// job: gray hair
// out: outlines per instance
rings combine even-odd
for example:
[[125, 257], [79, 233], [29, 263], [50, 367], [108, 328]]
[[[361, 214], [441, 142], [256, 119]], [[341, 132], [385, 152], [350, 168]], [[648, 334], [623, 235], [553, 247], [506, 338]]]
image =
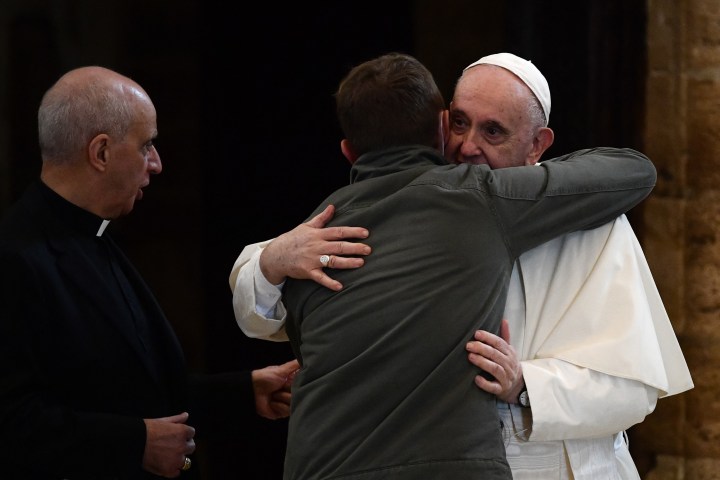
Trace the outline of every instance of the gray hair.
[[526, 106], [531, 129], [534, 134], [538, 129], [546, 126], [548, 122], [545, 116], [545, 113], [539, 101], [534, 95], [530, 95], [529, 101], [527, 106]]
[[[67, 162], [78, 155], [96, 135], [103, 133], [119, 138], [124, 138], [130, 126], [134, 112], [132, 108], [135, 96], [130, 94], [135, 88], [131, 83], [117, 82], [117, 76], [98, 73], [88, 75], [81, 81], [74, 78], [71, 72], [60, 79], [43, 96], [38, 112], [38, 129], [40, 150], [44, 161], [59, 164]], [[109, 71], [96, 67], [100, 72]]]

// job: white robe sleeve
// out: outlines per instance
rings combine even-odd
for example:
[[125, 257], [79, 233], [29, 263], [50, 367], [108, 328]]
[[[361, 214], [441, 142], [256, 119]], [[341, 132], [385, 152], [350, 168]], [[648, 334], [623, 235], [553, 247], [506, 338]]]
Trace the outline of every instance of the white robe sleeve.
[[280, 288], [268, 282], [263, 275], [259, 266], [259, 260], [263, 249], [270, 241], [249, 245], [244, 248], [234, 264], [229, 279], [231, 289], [233, 293], [233, 308], [236, 321], [241, 330], [249, 337], [274, 341], [287, 341], [288, 337], [285, 331], [286, 310], [281, 300], [281, 292]]
[[624, 214], [613, 222], [593, 230], [572, 233], [546, 243], [522, 255], [512, 276], [506, 311], [511, 328], [511, 341], [521, 359], [533, 413], [532, 440], [594, 437], [623, 430], [643, 420], [655, 407], [657, 399], [685, 391], [694, 387], [687, 365], [639, 244]]
[[564, 361], [550, 358], [530, 360], [521, 362], [524, 376], [530, 397], [533, 419], [529, 440], [534, 441], [561, 440], [599, 437], [612, 435], [640, 422], [655, 409], [658, 394], [658, 390], [641, 382], [610, 375], [574, 365]]

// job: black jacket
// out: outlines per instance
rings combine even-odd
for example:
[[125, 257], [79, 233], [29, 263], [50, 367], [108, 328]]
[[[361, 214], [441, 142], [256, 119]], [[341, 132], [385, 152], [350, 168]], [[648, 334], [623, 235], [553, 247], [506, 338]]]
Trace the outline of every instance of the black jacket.
[[[67, 202], [40, 182], [34, 184], [8, 213], [0, 226], [0, 433], [0, 476], [4, 479], [133, 479], [156, 478], [140, 470], [146, 437], [143, 418], [157, 418], [190, 411], [190, 424], [194, 417], [203, 418], [206, 412], [193, 413], [184, 356], [177, 338], [147, 285], [105, 231], [101, 237], [95, 236], [102, 219]], [[255, 415], [249, 371], [219, 377], [218, 386], [192, 390], [217, 396], [219, 405], [235, 401], [232, 414], [239, 411], [249, 418]], [[133, 314], [114, 277], [107, 257], [112, 252], [132, 291]], [[213, 402], [208, 399], [197, 400], [205, 406]], [[188, 475], [196, 475], [199, 469], [193, 468]]]

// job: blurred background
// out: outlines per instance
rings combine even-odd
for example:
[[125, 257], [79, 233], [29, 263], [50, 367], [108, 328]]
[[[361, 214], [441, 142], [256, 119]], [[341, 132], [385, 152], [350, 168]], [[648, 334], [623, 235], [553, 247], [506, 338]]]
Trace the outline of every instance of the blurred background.
[[[431, 0], [294, 2], [284, 7], [268, 1], [244, 7], [213, 0], [1, 0], [0, 5], [0, 215], [39, 174], [40, 160], [36, 136], [36, 113], [42, 94], [61, 74], [74, 67], [93, 64], [112, 68], [138, 81], [152, 97], [158, 112], [159, 138], [155, 141], [164, 166], [130, 216], [112, 223], [113, 232], [155, 292], [180, 337], [192, 370], [209, 372], [262, 367], [292, 359], [288, 344], [247, 339], [234, 322], [228, 273], [244, 245], [274, 237], [298, 225], [331, 191], [348, 183], [349, 165], [340, 152], [341, 133], [335, 120], [333, 94], [338, 83], [352, 66], [382, 53], [399, 50], [416, 56], [431, 70], [449, 103], [455, 81], [465, 66], [486, 54], [509, 51], [533, 61], [547, 77], [553, 94], [550, 124], [557, 137], [546, 158], [586, 147], [606, 145], [645, 150], [648, 12], [661, 3], [669, 12], [672, 2], [629, 0], [546, 1], [540, 0]], [[230, 444], [202, 444], [207, 479], [281, 479], [286, 421], [268, 421], [261, 430], [241, 432]], [[657, 464], [658, 446], [646, 443], [633, 451], [642, 474]], [[629, 215], [641, 240], [645, 229], [642, 204]], [[670, 447], [668, 454], [677, 454], [679, 447]]]

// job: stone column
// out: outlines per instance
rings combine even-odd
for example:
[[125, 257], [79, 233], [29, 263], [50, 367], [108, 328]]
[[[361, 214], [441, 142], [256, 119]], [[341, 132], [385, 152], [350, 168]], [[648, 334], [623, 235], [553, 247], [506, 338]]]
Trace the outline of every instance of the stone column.
[[649, 480], [693, 479], [698, 480], [720, 479], [720, 333], [720, 167], [720, 18], [720, 3], [716, 0], [648, 0], [648, 68], [646, 102], [645, 151], [658, 167], [658, 185], [645, 205], [643, 247], [693, 376], [695, 388], [685, 393], [658, 401], [656, 411], [632, 429], [631, 446], [639, 466], [649, 459], [654, 464], [644, 479]]

